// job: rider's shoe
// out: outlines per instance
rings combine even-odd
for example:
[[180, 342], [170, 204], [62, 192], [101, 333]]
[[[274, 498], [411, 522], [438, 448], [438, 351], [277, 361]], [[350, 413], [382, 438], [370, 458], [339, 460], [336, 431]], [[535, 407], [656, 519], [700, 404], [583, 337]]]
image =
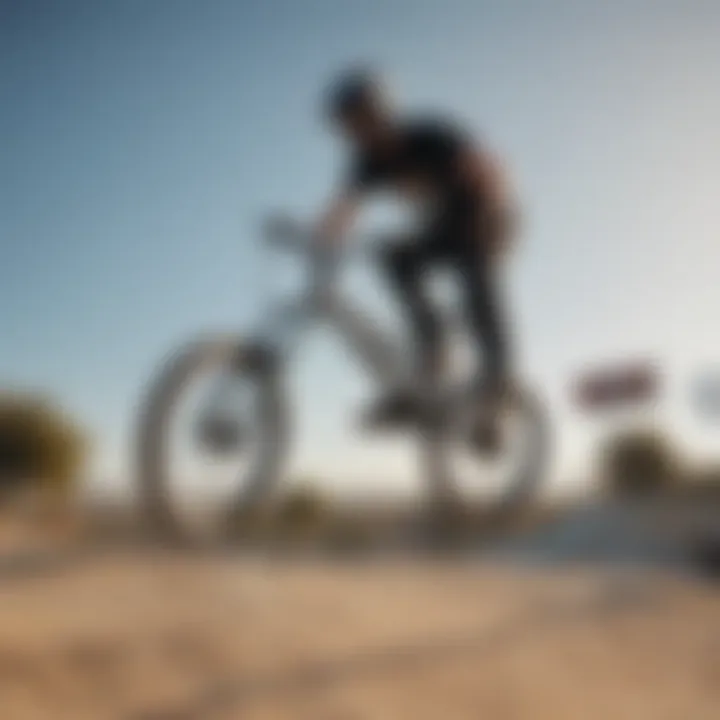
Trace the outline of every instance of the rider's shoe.
[[477, 396], [477, 411], [470, 434], [470, 443], [474, 450], [480, 454], [490, 457], [496, 457], [501, 454], [505, 446], [504, 430], [502, 420], [502, 410], [510, 389], [507, 383], [497, 383], [482, 383], [478, 389]]
[[417, 423], [421, 416], [421, 406], [418, 398], [410, 392], [397, 391], [390, 394], [382, 396], [374, 402], [363, 413], [360, 420], [362, 429], [368, 431], [384, 431], [405, 428]]

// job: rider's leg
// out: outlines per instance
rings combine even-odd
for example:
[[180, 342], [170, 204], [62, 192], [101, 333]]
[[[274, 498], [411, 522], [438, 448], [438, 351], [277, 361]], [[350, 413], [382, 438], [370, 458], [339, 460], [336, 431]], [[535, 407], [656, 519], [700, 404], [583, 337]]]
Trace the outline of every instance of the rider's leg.
[[429, 269], [431, 257], [426, 246], [422, 242], [416, 244], [399, 245], [388, 249], [385, 259], [385, 269], [390, 282], [407, 316], [416, 352], [418, 379], [422, 381], [433, 382], [442, 370], [444, 342], [442, 322], [428, 294], [425, 277]]
[[501, 426], [499, 420], [499, 413], [505, 392], [509, 388], [511, 377], [511, 339], [507, 320], [498, 270], [488, 249], [493, 244], [504, 239], [493, 234], [505, 231], [501, 224], [487, 223], [484, 231], [456, 236], [456, 265], [462, 281], [466, 310], [471, 328], [483, 356], [482, 372], [478, 373], [477, 388], [480, 404], [474, 434], [475, 444], [481, 451], [498, 452], [502, 446]]
[[462, 280], [466, 311], [473, 332], [483, 355], [483, 381], [478, 386], [487, 389], [501, 389], [510, 377], [510, 336], [506, 321], [502, 295], [497, 274], [487, 259], [470, 256], [458, 267]]
[[434, 388], [442, 372], [444, 347], [441, 322], [426, 292], [424, 277], [428, 269], [429, 253], [422, 242], [408, 242], [387, 247], [383, 259], [383, 267], [391, 285], [407, 314], [416, 351], [417, 366], [414, 381], [405, 387], [395, 389], [372, 408], [366, 418], [366, 424], [371, 427], [404, 423], [417, 418], [420, 411], [420, 390]]
[[511, 231], [511, 225], [502, 217], [490, 217], [483, 223], [474, 213], [470, 218], [460, 218], [452, 241], [455, 263], [462, 282], [466, 315], [483, 357], [482, 382], [478, 382], [479, 389], [503, 388], [511, 376], [511, 339], [500, 276], [491, 248], [504, 243], [506, 234]]

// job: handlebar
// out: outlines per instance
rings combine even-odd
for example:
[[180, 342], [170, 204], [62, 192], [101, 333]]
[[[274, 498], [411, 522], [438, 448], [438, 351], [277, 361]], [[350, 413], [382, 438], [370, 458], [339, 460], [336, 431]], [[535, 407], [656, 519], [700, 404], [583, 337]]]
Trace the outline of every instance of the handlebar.
[[387, 237], [375, 235], [356, 237], [347, 239], [339, 246], [324, 249], [316, 244], [317, 238], [308, 227], [288, 217], [277, 215], [268, 217], [264, 224], [263, 233], [267, 244], [280, 249], [303, 253], [312, 253], [316, 256], [332, 257], [336, 263], [341, 256], [356, 255], [367, 255], [374, 256], [381, 245], [386, 241]]

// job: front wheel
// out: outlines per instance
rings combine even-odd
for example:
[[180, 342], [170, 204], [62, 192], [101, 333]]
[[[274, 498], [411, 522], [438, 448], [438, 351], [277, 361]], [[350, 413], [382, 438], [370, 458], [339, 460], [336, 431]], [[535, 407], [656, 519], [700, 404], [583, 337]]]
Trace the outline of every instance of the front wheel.
[[[141, 505], [150, 527], [156, 534], [188, 537], [189, 528], [214, 532], [218, 527], [218, 512], [225, 516], [259, 506], [272, 496], [282, 475], [288, 440], [288, 422], [280, 368], [271, 353], [254, 343], [226, 337], [208, 337], [191, 343], [164, 363], [151, 383], [141, 407], [136, 450], [137, 489]], [[208, 404], [209, 394], [214, 394], [213, 402]]]

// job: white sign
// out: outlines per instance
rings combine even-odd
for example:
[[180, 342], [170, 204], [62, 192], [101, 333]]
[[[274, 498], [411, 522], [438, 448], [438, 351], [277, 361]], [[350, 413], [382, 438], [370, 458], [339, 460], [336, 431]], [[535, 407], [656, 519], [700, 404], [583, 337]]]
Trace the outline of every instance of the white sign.
[[705, 419], [711, 419], [716, 421], [720, 421], [720, 366], [716, 369], [711, 371], [705, 371], [696, 378], [692, 388], [692, 403], [697, 413]]

